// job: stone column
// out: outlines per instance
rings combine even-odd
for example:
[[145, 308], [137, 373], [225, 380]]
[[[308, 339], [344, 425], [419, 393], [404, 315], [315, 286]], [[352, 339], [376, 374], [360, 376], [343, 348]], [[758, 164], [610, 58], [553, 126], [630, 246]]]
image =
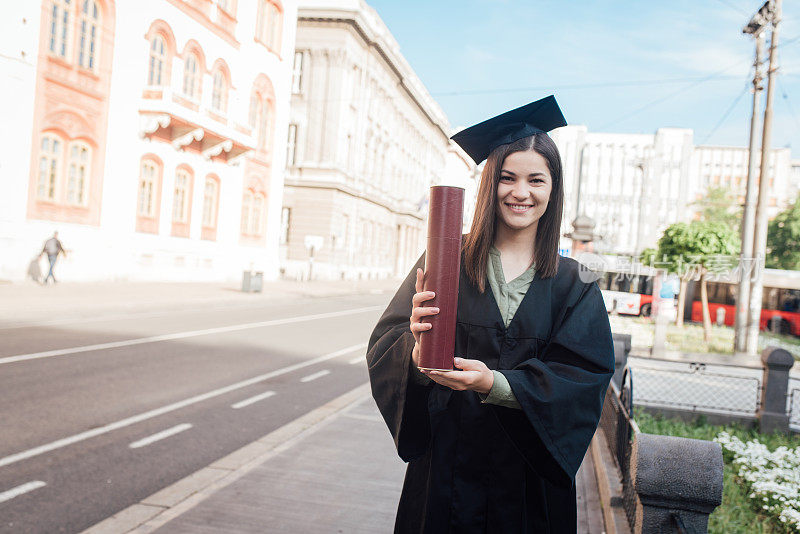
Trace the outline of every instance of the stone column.
[[305, 140], [304, 160], [311, 162], [319, 162], [325, 133], [327, 126], [324, 121], [324, 106], [327, 90], [327, 77], [328, 51], [324, 49], [313, 49], [308, 53], [311, 61], [308, 85], [308, 97], [307, 108], [308, 119]]
[[339, 137], [344, 133], [342, 126], [342, 112], [345, 102], [342, 92], [343, 79], [346, 74], [345, 69], [346, 51], [342, 49], [328, 50], [328, 58], [326, 76], [326, 83], [327, 89], [323, 109], [323, 116], [322, 120], [325, 130], [322, 137], [321, 161], [330, 164], [337, 162], [340, 149], [340, 141], [347, 141]]
[[707, 532], [708, 516], [722, 502], [723, 478], [723, 463], [721, 447], [718, 443], [702, 440], [638, 433], [635, 440], [630, 461], [630, 476], [637, 496], [633, 530], [635, 534], [678, 532]]
[[623, 373], [627, 363], [628, 356], [631, 349], [631, 335], [627, 334], [619, 334], [613, 333], [613, 340], [615, 359], [615, 370], [612, 379], [616, 386], [621, 390], [622, 386], [621, 382]]
[[757, 414], [761, 433], [779, 432], [788, 433], [789, 429], [789, 415], [786, 410], [786, 402], [788, 390], [788, 382], [790, 370], [794, 364], [794, 358], [788, 351], [774, 347], [768, 347], [762, 352], [761, 359], [763, 367], [762, 392], [760, 406]]

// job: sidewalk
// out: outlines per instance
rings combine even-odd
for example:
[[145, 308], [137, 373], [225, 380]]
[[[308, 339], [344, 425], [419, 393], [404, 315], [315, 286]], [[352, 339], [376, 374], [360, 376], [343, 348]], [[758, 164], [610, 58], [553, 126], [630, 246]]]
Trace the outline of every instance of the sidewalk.
[[208, 304], [249, 304], [301, 298], [323, 298], [350, 295], [381, 294], [391, 295], [401, 283], [400, 279], [389, 278], [380, 280], [340, 281], [310, 281], [279, 280], [264, 282], [262, 291], [258, 293], [243, 293], [239, 284], [227, 283], [89, 282], [67, 282], [42, 286], [32, 282], [9, 284], [0, 284], [0, 320], [8, 318], [18, 322], [109, 313], [119, 313], [145, 307], [150, 310]]
[[[155, 532], [159, 534], [318, 533], [391, 533], [406, 466], [397, 456], [391, 439], [365, 384], [247, 447], [100, 523], [84, 533], [93, 534], [132, 532], [138, 534]], [[592, 454], [588, 453], [576, 480], [578, 495], [578, 533], [599, 534], [605, 531]]]

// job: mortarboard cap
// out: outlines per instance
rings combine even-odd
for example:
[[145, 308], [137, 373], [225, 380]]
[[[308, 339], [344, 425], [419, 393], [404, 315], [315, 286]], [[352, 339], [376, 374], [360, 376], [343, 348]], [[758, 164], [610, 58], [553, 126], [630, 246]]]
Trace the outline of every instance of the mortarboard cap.
[[567, 124], [554, 96], [552, 95], [507, 112], [460, 131], [450, 138], [466, 151], [478, 165], [497, 147], [539, 133], [544, 133]]

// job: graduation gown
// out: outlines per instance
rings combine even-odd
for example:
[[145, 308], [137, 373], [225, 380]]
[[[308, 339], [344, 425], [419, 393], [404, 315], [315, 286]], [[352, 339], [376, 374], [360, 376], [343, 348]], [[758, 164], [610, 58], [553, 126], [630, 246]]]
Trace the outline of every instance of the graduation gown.
[[394, 531], [408, 533], [571, 533], [576, 531], [576, 499], [574, 478], [598, 424], [606, 390], [614, 369], [613, 344], [606, 309], [597, 283], [581, 281], [577, 261], [561, 256], [555, 277], [542, 279], [538, 271], [509, 326], [505, 326], [489, 285], [482, 294], [461, 271], [454, 355], [483, 361], [491, 369], [501, 371], [506, 377], [522, 409], [483, 404], [474, 391], [455, 391], [436, 383], [424, 384], [411, 376], [417, 372], [410, 357], [415, 341], [409, 329], [417, 266], [424, 268], [424, 254], [403, 282], [376, 326], [369, 340], [367, 360], [373, 396], [395, 442], [399, 456], [408, 463]]

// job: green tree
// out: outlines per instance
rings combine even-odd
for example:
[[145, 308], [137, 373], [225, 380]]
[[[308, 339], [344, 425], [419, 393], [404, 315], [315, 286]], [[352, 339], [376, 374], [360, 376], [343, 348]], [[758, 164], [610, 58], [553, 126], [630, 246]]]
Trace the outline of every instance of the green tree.
[[657, 262], [668, 271], [678, 274], [681, 281], [679, 295], [676, 325], [682, 325], [686, 289], [689, 280], [699, 275], [705, 340], [709, 341], [711, 333], [711, 320], [708, 308], [707, 277], [709, 273], [734, 266], [739, 247], [738, 232], [728, 225], [720, 221], [694, 221], [690, 223], [675, 223], [667, 228], [658, 243], [657, 257], [661, 259]]
[[768, 224], [766, 266], [772, 268], [795, 270], [800, 269], [800, 197], [793, 205], [780, 213]]
[[740, 227], [742, 215], [742, 206], [738, 204], [734, 192], [728, 188], [719, 186], [713, 186], [708, 188], [704, 197], [691, 204], [700, 208], [699, 212], [700, 220], [704, 222], [718, 222], [730, 226], [738, 233]]

